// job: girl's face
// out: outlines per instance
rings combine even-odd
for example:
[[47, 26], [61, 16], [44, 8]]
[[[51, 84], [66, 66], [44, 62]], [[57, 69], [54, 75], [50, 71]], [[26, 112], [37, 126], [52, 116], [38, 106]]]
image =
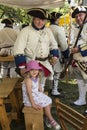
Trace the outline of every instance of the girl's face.
[[81, 26], [83, 24], [83, 20], [84, 20], [86, 14], [84, 13], [78, 13], [75, 17], [77, 24]]
[[38, 76], [39, 72], [39, 70], [33, 69], [31, 71], [30, 69], [30, 73], [29, 71], [31, 77], [34, 78], [36, 78]]
[[35, 26], [39, 29], [41, 29], [45, 24], [46, 20], [38, 18], [34, 18], [33, 21]]

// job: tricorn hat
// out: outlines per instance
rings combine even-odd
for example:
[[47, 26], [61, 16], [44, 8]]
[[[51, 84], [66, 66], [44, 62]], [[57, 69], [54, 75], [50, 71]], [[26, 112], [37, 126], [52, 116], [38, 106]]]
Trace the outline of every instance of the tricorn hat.
[[75, 18], [75, 15], [79, 13], [86, 13], [87, 11], [86, 7], [82, 6], [79, 6], [75, 8], [72, 14], [72, 18]]
[[62, 16], [62, 13], [55, 12], [52, 12], [51, 14], [50, 12], [49, 19], [55, 20]]
[[1, 23], [9, 24], [13, 24], [15, 22], [13, 21], [15, 20], [6, 18], [2, 20]]
[[45, 10], [41, 8], [33, 8], [29, 10], [28, 11], [27, 15], [28, 14], [31, 16], [36, 17], [42, 19], [48, 19], [46, 10]]

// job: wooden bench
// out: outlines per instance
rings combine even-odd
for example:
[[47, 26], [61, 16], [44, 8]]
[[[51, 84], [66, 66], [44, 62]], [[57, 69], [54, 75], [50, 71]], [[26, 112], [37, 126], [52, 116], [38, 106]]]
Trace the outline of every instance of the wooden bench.
[[[25, 105], [22, 111], [24, 114], [25, 124], [26, 130], [44, 130], [44, 126], [43, 117], [43, 113], [44, 113], [43, 109], [39, 110], [38, 111], [31, 107], [25, 107]], [[45, 92], [46, 95], [48, 95], [48, 92]]]
[[3, 130], [10, 130], [10, 123], [7, 112], [6, 113], [5, 105], [4, 101], [6, 97], [7, 98], [9, 96], [13, 107], [11, 107], [16, 109], [16, 111], [17, 115], [21, 114], [20, 113], [19, 109], [17, 105], [17, 101], [15, 95], [14, 94], [14, 90], [13, 92], [16, 82], [17, 84], [18, 78], [3, 78], [0, 84], [0, 121], [2, 129]]
[[59, 99], [55, 99], [55, 101], [57, 112], [59, 119], [62, 129], [63, 130], [70, 130], [71, 127], [71, 130], [74, 130], [72, 129], [77, 130], [87, 130], [87, 117], [84, 116], [75, 110], [61, 102], [60, 101]]
[[39, 110], [35, 110], [34, 108], [30, 107], [24, 107], [22, 111], [24, 114], [25, 124], [26, 130], [44, 130], [43, 116], [43, 109]]
[[23, 103], [22, 90], [22, 85], [23, 79], [21, 78], [20, 77], [16, 85], [15, 84], [14, 92], [15, 90], [15, 94], [17, 98], [20, 111], [21, 111], [22, 105], [23, 107]]
[[7, 56], [3, 57], [5, 56], [0, 56], [0, 62], [3, 62], [14, 61], [14, 56], [8, 55], [10, 56]]
[[[10, 93], [10, 95], [8, 96], [8, 98], [4, 98], [4, 104], [7, 104], [12, 106], [12, 111], [11, 114], [10, 114], [10, 111], [8, 115], [10, 115], [9, 117], [11, 117], [11, 115], [14, 117], [17, 117], [16, 119], [19, 120], [21, 119], [21, 115], [20, 116], [21, 108], [22, 108], [22, 105], [23, 103], [22, 103], [22, 89], [21, 89], [21, 83], [24, 80], [20, 78], [18, 78], [18, 80], [15, 85], [15, 83], [14, 90]], [[15, 113], [15, 109], [17, 113]], [[14, 113], [15, 113], [15, 114]]]

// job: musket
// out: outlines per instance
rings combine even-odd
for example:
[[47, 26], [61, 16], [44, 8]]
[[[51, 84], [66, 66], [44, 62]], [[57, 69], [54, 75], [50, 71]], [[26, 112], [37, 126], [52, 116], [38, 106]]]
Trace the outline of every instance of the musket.
[[0, 47], [0, 50], [4, 48], [9, 48], [15, 46], [13, 45], [8, 45], [10, 46], [6, 46]]
[[[73, 53], [70, 53], [70, 55], [68, 59], [68, 61], [65, 66], [64, 70], [62, 71], [60, 75], [60, 79], [64, 78], [66, 73], [66, 71], [68, 68], [68, 67], [71, 63], [73, 59]], [[82, 26], [80, 28], [79, 32], [77, 36], [77, 38], [73, 47], [74, 48], [75, 48], [79, 39], [79, 37], [82, 31], [85, 21], [87, 17], [87, 11], [86, 14], [84, 18]]]

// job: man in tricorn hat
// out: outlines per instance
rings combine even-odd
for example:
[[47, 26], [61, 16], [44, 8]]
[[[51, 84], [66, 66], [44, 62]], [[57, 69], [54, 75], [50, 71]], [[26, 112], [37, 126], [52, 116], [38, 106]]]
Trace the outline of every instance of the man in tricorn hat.
[[54, 72], [54, 77], [52, 91], [52, 95], [55, 96], [62, 96], [62, 94], [58, 91], [59, 87], [59, 85], [58, 85], [60, 73], [62, 72], [63, 66], [62, 61], [61, 63], [62, 59], [62, 56], [65, 57], [66, 60], [68, 57], [69, 52], [68, 45], [66, 38], [65, 32], [63, 28], [64, 27], [61, 27], [57, 24], [59, 24], [59, 18], [63, 15], [61, 13], [57, 12], [52, 12], [52, 14], [51, 12], [49, 16], [50, 22], [50, 28], [53, 33], [54, 36], [56, 41], [57, 41], [57, 44], [60, 50], [59, 57], [59, 59], [58, 59], [56, 64], [53, 66]]
[[[18, 31], [14, 30], [13, 27], [14, 20], [9, 18], [6, 18], [2, 20], [1, 23], [6, 25], [4, 27], [4, 28], [0, 30], [0, 56], [4, 56], [11, 55], [13, 48], [15, 42], [18, 34]], [[11, 76], [16, 74], [15, 71], [15, 63], [11, 62], [4, 62], [6, 63], [3, 62], [1, 66], [4, 66], [1, 68], [1, 72], [4, 77], [8, 76], [12, 75]], [[14, 74], [12, 74], [13, 71]]]
[[[87, 14], [86, 16], [87, 12], [86, 8], [82, 6], [79, 6], [75, 8], [72, 14], [72, 18], [75, 18], [77, 25], [76, 27], [72, 28], [71, 33], [71, 45], [72, 45], [71, 49], [71, 53], [73, 53], [73, 63], [72, 61], [73, 71], [76, 79], [77, 79], [79, 94], [79, 98], [75, 101], [74, 101], [73, 105], [81, 106], [86, 104], [86, 100], [87, 84], [87, 71], [86, 73], [87, 69]], [[77, 45], [74, 49], [73, 47], [77, 38], [79, 31], [82, 25], [83, 25], [83, 29], [82, 30], [80, 35], [79, 36], [78, 43], [77, 41]], [[83, 24], [84, 18], [86, 18], [84, 24], [84, 26]]]
[[[28, 15], [32, 16], [32, 21], [31, 25], [28, 26], [22, 29], [18, 37], [14, 46], [14, 52], [15, 62], [18, 69], [19, 67], [19, 71], [22, 76], [24, 75], [26, 64], [27, 61], [28, 63], [31, 59], [36, 60], [38, 61], [40, 65], [43, 69], [44, 73], [42, 77], [42, 81], [40, 81], [40, 83], [42, 87], [42, 91], [44, 90], [45, 82], [47, 77], [50, 77], [53, 81], [53, 76], [54, 72], [53, 71], [52, 66], [53, 65], [55, 64], [58, 57], [58, 51], [57, 42], [56, 42], [54, 37], [50, 29], [45, 27], [46, 20], [48, 19], [46, 10], [45, 10], [41, 8], [33, 8], [28, 11]], [[57, 124], [55, 124], [51, 126], [55, 128], [54, 129], [59, 130], [59, 125]], [[51, 65], [49, 61], [49, 57], [50, 53], [52, 56], [52, 65]], [[58, 129], [57, 128], [58, 125]]]
[[5, 28], [6, 27], [14, 28], [13, 27], [14, 20], [11, 18], [7, 19], [9, 18], [6, 18], [4, 19], [0, 22], [5, 24]]
[[20, 34], [17, 39], [14, 47], [14, 51], [15, 61], [18, 69], [19, 68], [22, 75], [23, 71], [24, 69], [25, 71], [26, 62], [27, 62], [32, 59], [34, 59], [38, 61], [43, 68], [45, 72], [45, 76], [44, 76], [42, 85], [44, 88], [46, 78], [49, 77], [53, 79], [53, 71], [52, 66], [49, 61], [48, 56], [49, 58], [49, 54], [52, 54], [53, 58], [53, 63], [54, 65], [56, 61], [58, 56], [58, 49], [57, 44], [52, 33], [50, 29], [45, 27], [46, 20], [48, 19], [46, 10], [45, 10], [41, 8], [33, 8], [28, 11], [28, 15], [32, 16], [32, 22], [29, 26], [24, 28], [20, 33]]

